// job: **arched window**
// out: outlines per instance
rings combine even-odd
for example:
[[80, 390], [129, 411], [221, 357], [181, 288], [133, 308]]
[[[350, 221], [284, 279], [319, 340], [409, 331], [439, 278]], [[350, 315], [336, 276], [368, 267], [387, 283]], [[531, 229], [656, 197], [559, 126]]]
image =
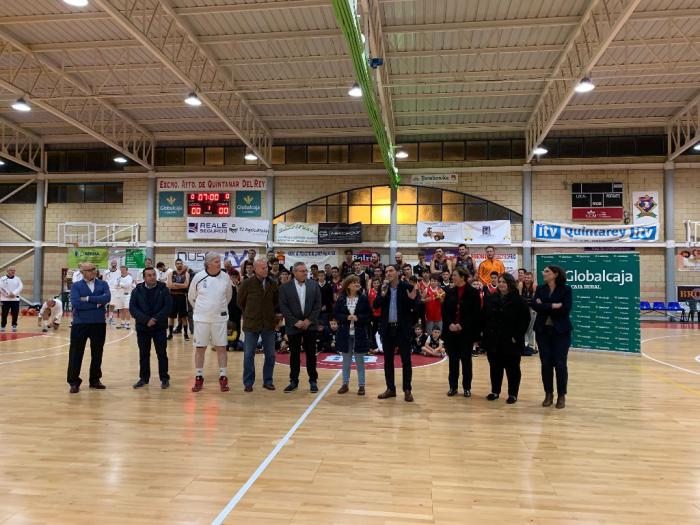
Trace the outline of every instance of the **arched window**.
[[[522, 216], [514, 211], [487, 200], [464, 193], [432, 187], [421, 186], [401, 185], [397, 193], [397, 210], [398, 224], [415, 224], [419, 221], [436, 221], [451, 222], [497, 220], [509, 220], [513, 223], [522, 223]], [[369, 186], [332, 194], [300, 205], [276, 216], [273, 222], [307, 222], [311, 223], [326, 222], [361, 222], [365, 224], [390, 224], [391, 191], [389, 186]]]

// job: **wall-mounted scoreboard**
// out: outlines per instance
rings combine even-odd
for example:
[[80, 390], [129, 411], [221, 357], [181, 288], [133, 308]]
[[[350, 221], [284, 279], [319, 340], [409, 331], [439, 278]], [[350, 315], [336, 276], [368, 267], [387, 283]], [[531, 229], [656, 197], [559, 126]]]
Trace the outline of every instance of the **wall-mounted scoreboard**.
[[231, 193], [189, 192], [187, 195], [187, 216], [193, 216], [229, 217], [231, 214]]
[[623, 196], [623, 183], [572, 183], [572, 219], [578, 221], [620, 221], [624, 219]]

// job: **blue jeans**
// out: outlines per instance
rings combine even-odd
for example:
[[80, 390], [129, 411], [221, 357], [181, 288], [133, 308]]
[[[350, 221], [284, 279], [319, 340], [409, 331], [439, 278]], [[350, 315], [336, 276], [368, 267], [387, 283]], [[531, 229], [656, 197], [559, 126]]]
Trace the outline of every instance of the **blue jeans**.
[[358, 379], [358, 386], [365, 386], [365, 370], [364, 353], [354, 353], [355, 339], [355, 335], [350, 335], [348, 342], [348, 352], [342, 353], [343, 359], [343, 384], [349, 384], [352, 361], [353, 355], [355, 355], [355, 361], [357, 369]]
[[243, 375], [243, 382], [244, 386], [252, 386], [255, 381], [255, 361], [254, 361], [257, 343], [259, 336], [262, 336], [262, 344], [264, 353], [263, 376], [263, 384], [273, 384], [273, 373], [275, 361], [275, 331], [269, 330], [263, 330], [258, 332], [250, 331], [244, 331], [244, 352]]

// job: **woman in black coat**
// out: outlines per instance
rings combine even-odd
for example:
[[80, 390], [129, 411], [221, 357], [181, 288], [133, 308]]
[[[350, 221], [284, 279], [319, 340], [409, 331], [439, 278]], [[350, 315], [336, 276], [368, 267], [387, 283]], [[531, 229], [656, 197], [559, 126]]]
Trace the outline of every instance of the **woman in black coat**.
[[491, 401], [499, 398], [505, 369], [508, 381], [508, 393], [507, 404], [514, 404], [517, 400], [521, 376], [520, 364], [521, 356], [521, 351], [524, 346], [524, 337], [530, 323], [530, 312], [526, 302], [519, 293], [516, 281], [511, 274], [504, 273], [498, 280], [497, 290], [486, 298], [483, 335], [481, 343], [482, 347], [486, 349], [490, 369], [491, 391], [486, 398]]
[[343, 384], [337, 393], [344, 394], [349, 391], [350, 374], [354, 353], [358, 377], [358, 395], [365, 395], [365, 370], [364, 355], [368, 353], [370, 349], [368, 328], [371, 312], [369, 302], [366, 294], [362, 293], [362, 287], [358, 275], [351, 274], [343, 280], [341, 291], [334, 308], [334, 318], [339, 323], [335, 349], [343, 355]]
[[481, 331], [481, 307], [479, 293], [471, 286], [467, 282], [469, 275], [466, 269], [459, 267], [452, 274], [453, 287], [447, 289], [442, 307], [442, 336], [449, 362], [449, 390], [446, 396], [451, 397], [457, 394], [457, 389], [461, 362], [463, 379], [462, 383], [465, 397], [471, 397], [472, 367], [472, 348], [474, 343]]
[[573, 327], [569, 317], [572, 306], [572, 288], [566, 284], [566, 273], [562, 267], [550, 265], [545, 267], [542, 273], [544, 285], [538, 286], [531, 306], [537, 313], [534, 328], [541, 361], [541, 372], [545, 395], [542, 406], [547, 407], [553, 405], [553, 372], [556, 371], [557, 397], [556, 408], [565, 408], [565, 397], [567, 393], [568, 373], [567, 360], [569, 348], [571, 344], [571, 334]]

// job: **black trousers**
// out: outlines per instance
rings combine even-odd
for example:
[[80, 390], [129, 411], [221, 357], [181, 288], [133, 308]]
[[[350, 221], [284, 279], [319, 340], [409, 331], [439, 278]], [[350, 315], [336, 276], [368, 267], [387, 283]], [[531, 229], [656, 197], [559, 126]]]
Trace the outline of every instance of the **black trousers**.
[[400, 352], [402, 367], [402, 385], [404, 393], [412, 391], [412, 369], [410, 340], [402, 334], [398, 325], [389, 325], [386, 332], [381, 338], [384, 355], [384, 368], [386, 385], [388, 390], [396, 391], [394, 363], [394, 350], [397, 346]]
[[472, 379], [473, 375], [472, 370], [472, 354], [473, 340], [469, 337], [461, 335], [455, 335], [444, 332], [445, 349], [448, 356], [449, 369], [448, 376], [449, 386], [450, 390], [457, 390], [458, 386], [460, 371], [460, 363], [462, 370], [462, 386], [465, 391], [471, 390]]
[[545, 393], [553, 393], [554, 389], [553, 384], [553, 378], [554, 372], [556, 372], [557, 394], [566, 396], [567, 392], [568, 374], [567, 359], [571, 341], [571, 332], [561, 334], [557, 333], [553, 327], [546, 326], [543, 332], [536, 333], [536, 338], [538, 346], [541, 364], [541, 373], [543, 385]]
[[168, 372], [167, 339], [167, 334], [165, 328], [153, 329], [138, 326], [136, 330], [137, 340], [139, 351], [139, 358], [140, 368], [139, 375], [140, 379], [147, 383], [149, 382], [151, 373], [150, 365], [151, 345], [153, 341], [158, 362], [158, 371], [161, 382], [170, 380]]
[[5, 328], [7, 324], [8, 313], [11, 313], [11, 322], [13, 327], [16, 327], [17, 325], [19, 310], [19, 301], [2, 301], [1, 318], [1, 327]]
[[373, 315], [369, 318], [370, 338], [370, 349], [375, 350], [378, 348], [377, 340], [376, 335], [379, 330], [379, 326], [380, 318]]
[[101, 366], [106, 333], [106, 323], [99, 323], [73, 324], [71, 328], [70, 340], [69, 359], [67, 374], [67, 382], [71, 385], [80, 385], [82, 381], [80, 374], [86, 343], [90, 339], [91, 360], [89, 378], [89, 384], [93, 385], [97, 384], [102, 376]]
[[504, 374], [504, 370], [508, 380], [508, 395], [517, 398], [521, 379], [521, 371], [520, 367], [521, 357], [520, 353], [512, 352], [487, 351], [487, 356], [490, 368], [491, 388], [491, 392], [495, 394], [500, 394]]
[[316, 367], [316, 338], [317, 334], [315, 330], [311, 329], [297, 334], [292, 334], [288, 335], [289, 348], [290, 352], [290, 382], [298, 385], [301, 365], [301, 352], [303, 351], [306, 356], [306, 367], [310, 382], [316, 382], [318, 378]]

